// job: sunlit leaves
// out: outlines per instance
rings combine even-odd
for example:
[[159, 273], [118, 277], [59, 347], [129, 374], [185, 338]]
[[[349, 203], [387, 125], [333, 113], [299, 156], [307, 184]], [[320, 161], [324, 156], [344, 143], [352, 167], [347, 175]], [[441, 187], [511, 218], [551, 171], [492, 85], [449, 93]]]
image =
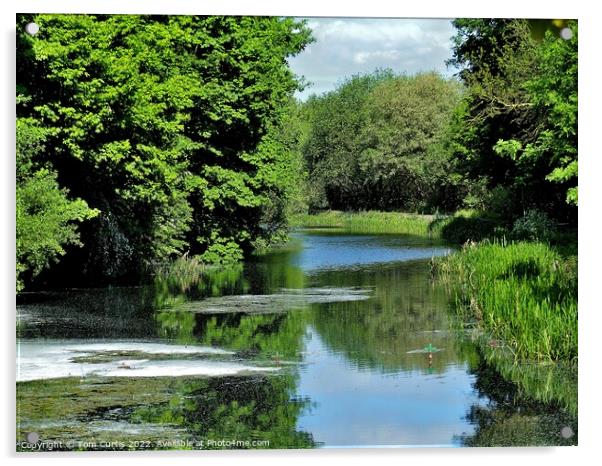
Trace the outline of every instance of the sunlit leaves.
[[[60, 180], [73, 192], [100, 209], [99, 228], [87, 231], [83, 239], [89, 248], [87, 268], [102, 276], [107, 266], [99, 263], [112, 260], [134, 269], [122, 273], [140, 272], [150, 265], [187, 250], [199, 254], [213, 246], [225, 252], [248, 249], [254, 239], [263, 233], [258, 226], [263, 206], [268, 204], [269, 194], [282, 181], [268, 174], [276, 159], [258, 148], [270, 127], [277, 125], [281, 110], [298, 85], [284, 58], [301, 51], [310, 38], [308, 28], [296, 20], [262, 17], [98, 15], [30, 15], [20, 21], [34, 20], [41, 27], [38, 36], [19, 35], [19, 65], [29, 70], [19, 75], [19, 85], [32, 100], [23, 113], [48, 129], [48, 142], [54, 157], [43, 156], [47, 162], [60, 168]], [[105, 226], [110, 224], [111, 235], [100, 238]], [[236, 245], [224, 249], [220, 237]], [[117, 251], [130, 255], [119, 258]], [[114, 242], [125, 241], [123, 248]]]

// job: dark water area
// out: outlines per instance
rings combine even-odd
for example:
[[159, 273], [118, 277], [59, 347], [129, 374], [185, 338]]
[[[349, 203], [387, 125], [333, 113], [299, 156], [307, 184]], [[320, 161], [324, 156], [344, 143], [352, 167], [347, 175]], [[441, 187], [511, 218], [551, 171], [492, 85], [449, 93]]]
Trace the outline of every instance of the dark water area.
[[23, 442], [32, 431], [39, 436], [39, 443], [20, 442], [17, 449], [113, 450], [136, 449], [286, 448], [404, 446], [572, 445], [576, 443], [576, 381], [550, 385], [550, 369], [512, 365], [478, 343], [467, 326], [453, 320], [451, 293], [431, 277], [429, 259], [450, 253], [449, 246], [422, 238], [387, 235], [352, 235], [337, 231], [308, 230], [294, 234], [289, 244], [256, 257], [243, 266], [209, 273], [199, 282], [182, 277], [160, 280], [152, 286], [57, 291], [25, 294], [18, 299], [17, 438]]

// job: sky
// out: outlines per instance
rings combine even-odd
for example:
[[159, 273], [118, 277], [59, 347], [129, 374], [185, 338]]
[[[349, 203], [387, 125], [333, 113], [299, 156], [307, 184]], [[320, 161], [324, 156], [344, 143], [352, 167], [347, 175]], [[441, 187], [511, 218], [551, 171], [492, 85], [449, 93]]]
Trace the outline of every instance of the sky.
[[289, 59], [290, 66], [296, 74], [304, 76], [312, 85], [303, 91], [297, 93], [297, 97], [304, 101], [310, 94], [319, 94], [332, 90], [345, 78], [354, 74], [371, 72], [378, 68], [389, 68], [398, 73], [414, 74], [418, 72], [437, 71], [446, 76], [451, 76], [455, 70], [446, 68], [445, 62], [451, 55], [451, 38], [455, 32], [450, 19], [412, 19], [306, 18], [316, 40], [297, 56]]

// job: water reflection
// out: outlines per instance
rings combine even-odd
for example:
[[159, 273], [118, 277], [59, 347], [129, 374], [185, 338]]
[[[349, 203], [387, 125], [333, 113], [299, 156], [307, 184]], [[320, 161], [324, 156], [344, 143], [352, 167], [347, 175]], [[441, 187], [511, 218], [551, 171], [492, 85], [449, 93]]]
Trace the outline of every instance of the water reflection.
[[[466, 418], [476, 427], [475, 434], [459, 436], [457, 440], [464, 446], [542, 446], [577, 445], [577, 423], [576, 412], [572, 412], [556, 400], [542, 401], [538, 399], [538, 392], [525, 391], [521, 384], [504, 377], [498, 368], [482, 357], [470, 371], [476, 376], [474, 387], [482, 402], [474, 404], [467, 410]], [[532, 380], [542, 380], [533, 378], [533, 372], [527, 367], [521, 375]], [[576, 378], [567, 379], [576, 384]]]
[[[19, 413], [18, 436], [35, 429], [44, 439], [107, 440], [126, 441], [122, 448], [241, 448], [243, 444], [207, 444], [208, 440], [266, 440], [270, 443], [250, 447], [301, 448], [318, 446], [383, 445], [480, 445], [519, 442], [514, 436], [500, 440], [513, 425], [536, 443], [557, 442], [557, 425], [572, 422], [562, 414], [576, 406], [576, 386], [569, 377], [560, 397], [539, 369], [519, 382], [523, 368], [503, 367], [493, 354], [485, 354], [450, 319], [447, 291], [430, 279], [427, 258], [448, 252], [446, 247], [426, 240], [406, 237], [349, 235], [316, 232], [296, 235], [292, 244], [257, 257], [245, 265], [223, 270], [200, 270], [184, 263], [174, 274], [162, 273], [152, 286], [30, 294], [20, 298], [18, 331], [23, 367], [44, 362], [29, 360], [27, 355], [42, 347], [57, 349], [69, 377], [30, 379], [17, 385]], [[96, 352], [81, 354], [68, 349], [90, 343], [98, 345]], [[197, 348], [216, 348], [219, 354], [198, 354]], [[134, 438], [150, 440], [146, 447], [126, 442]], [[73, 374], [74, 364], [86, 364], [86, 372]], [[507, 386], [498, 381], [506, 379], [516, 381]], [[535, 403], [525, 393], [536, 392]], [[185, 443], [161, 443], [165, 438]], [[134, 351], [124, 343], [140, 345]], [[145, 369], [145, 378], [133, 376]], [[163, 344], [161, 353], [150, 351]], [[183, 348], [193, 349], [184, 357]]]

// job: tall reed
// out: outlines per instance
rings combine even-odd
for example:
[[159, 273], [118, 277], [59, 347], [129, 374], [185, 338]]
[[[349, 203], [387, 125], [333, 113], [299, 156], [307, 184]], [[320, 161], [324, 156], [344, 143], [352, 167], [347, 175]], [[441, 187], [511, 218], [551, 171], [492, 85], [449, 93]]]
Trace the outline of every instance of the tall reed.
[[465, 317], [472, 318], [495, 339], [499, 339], [510, 348], [517, 358], [541, 360], [577, 360], [577, 281], [576, 258], [564, 259], [546, 244], [521, 242], [508, 244], [488, 241], [481, 243], [467, 243], [460, 252], [434, 260], [434, 270], [453, 286], [459, 310]]

